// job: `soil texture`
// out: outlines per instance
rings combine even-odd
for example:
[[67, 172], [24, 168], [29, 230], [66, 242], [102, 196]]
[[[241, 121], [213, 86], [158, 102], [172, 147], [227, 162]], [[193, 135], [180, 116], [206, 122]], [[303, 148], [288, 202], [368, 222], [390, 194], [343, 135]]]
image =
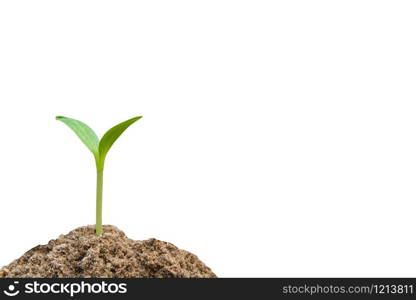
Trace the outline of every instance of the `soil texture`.
[[154, 239], [136, 241], [128, 238], [124, 233], [114, 226], [106, 225], [102, 237], [95, 236], [95, 226], [88, 226], [77, 228], [66, 235], [62, 235], [58, 238], [50, 241], [47, 245], [40, 245], [30, 250], [10, 264], [0, 269], [0, 277], [17, 278], [128, 278], [136, 277], [147, 278], [215, 278], [216, 276], [196, 255], [180, 249], [172, 244]]

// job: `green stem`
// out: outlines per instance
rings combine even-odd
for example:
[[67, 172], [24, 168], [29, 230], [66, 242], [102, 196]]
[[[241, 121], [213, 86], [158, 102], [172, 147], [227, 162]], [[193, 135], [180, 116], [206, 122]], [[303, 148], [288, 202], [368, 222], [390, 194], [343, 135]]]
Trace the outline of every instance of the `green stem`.
[[97, 168], [97, 180], [96, 201], [96, 235], [100, 236], [103, 232], [102, 225], [102, 205], [103, 185], [103, 169], [101, 169]]

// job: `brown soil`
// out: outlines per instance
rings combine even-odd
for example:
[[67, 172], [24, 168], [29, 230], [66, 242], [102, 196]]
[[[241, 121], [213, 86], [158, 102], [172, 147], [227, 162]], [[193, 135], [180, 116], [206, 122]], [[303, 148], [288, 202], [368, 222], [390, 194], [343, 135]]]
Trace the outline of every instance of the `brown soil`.
[[65, 235], [61, 235], [57, 240], [52, 240], [46, 245], [40, 245], [30, 250], [21, 257], [10, 264], [0, 269], [0, 277], [13, 277], [60, 278], [87, 278], [91, 277], [122, 278], [134, 277], [153, 278], [167, 278], [171, 277], [186, 278], [213, 278], [217, 276], [203, 263], [195, 255], [180, 249], [169, 243], [153, 239], [138, 241], [131, 240], [121, 231], [115, 227], [107, 225], [104, 229], [104, 234], [100, 237], [96, 237], [94, 226], [87, 226], [78, 228]]

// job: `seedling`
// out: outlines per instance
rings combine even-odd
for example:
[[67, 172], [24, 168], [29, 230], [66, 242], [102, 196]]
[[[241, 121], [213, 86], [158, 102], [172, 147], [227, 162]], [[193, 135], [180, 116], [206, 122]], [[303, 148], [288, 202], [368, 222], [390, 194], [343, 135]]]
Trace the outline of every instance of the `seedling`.
[[93, 154], [95, 159], [97, 175], [96, 198], [96, 235], [101, 236], [103, 231], [102, 226], [102, 210], [103, 188], [103, 175], [105, 159], [110, 148], [123, 132], [132, 124], [141, 118], [141, 116], [134, 117], [115, 126], [108, 130], [100, 140], [94, 131], [89, 126], [82, 122], [77, 120], [61, 116], [57, 116], [56, 119], [63, 122], [75, 132], [75, 133]]

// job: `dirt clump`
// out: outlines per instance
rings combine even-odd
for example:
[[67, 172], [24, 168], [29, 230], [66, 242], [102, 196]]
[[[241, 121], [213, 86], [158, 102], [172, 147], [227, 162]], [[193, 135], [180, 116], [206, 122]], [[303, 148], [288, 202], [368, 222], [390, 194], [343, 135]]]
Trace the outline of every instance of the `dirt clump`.
[[78, 228], [65, 235], [61, 235], [58, 239], [52, 240], [46, 245], [40, 245], [28, 251], [24, 255], [7, 266], [0, 269], [0, 277], [17, 278], [129, 278], [137, 277], [146, 278], [215, 278], [216, 276], [196, 255], [180, 249], [172, 244], [154, 239], [138, 241], [127, 238], [125, 234], [114, 226], [106, 225], [102, 237], [95, 236], [95, 226], [87, 226]]

